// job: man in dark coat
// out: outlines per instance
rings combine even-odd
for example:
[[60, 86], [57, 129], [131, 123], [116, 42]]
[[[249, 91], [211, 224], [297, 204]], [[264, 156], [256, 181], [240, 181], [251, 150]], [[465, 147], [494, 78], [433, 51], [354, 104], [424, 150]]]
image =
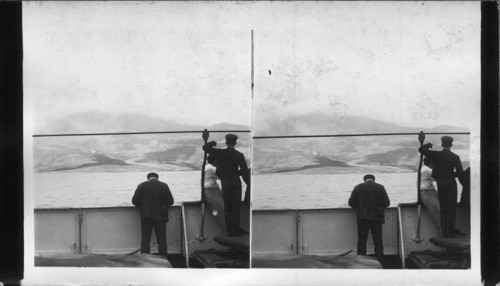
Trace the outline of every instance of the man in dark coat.
[[241, 232], [239, 227], [240, 221], [240, 216], [242, 189], [240, 175], [249, 171], [243, 154], [235, 149], [235, 145], [237, 144], [237, 136], [233, 134], [228, 134], [225, 136], [227, 148], [223, 149], [215, 148], [216, 142], [212, 141], [205, 144], [202, 148], [203, 150], [214, 157], [217, 162], [217, 167], [216, 174], [220, 179], [225, 211], [225, 219], [227, 227], [228, 236], [241, 236]]
[[357, 224], [358, 232], [357, 255], [366, 255], [366, 246], [368, 234], [371, 230], [374, 246], [375, 255], [381, 264], [384, 265], [384, 256], [382, 232], [382, 225], [385, 221], [384, 209], [391, 204], [384, 186], [375, 182], [375, 176], [368, 174], [363, 177], [363, 183], [356, 185], [352, 192], [348, 202], [351, 207], [357, 209]]
[[166, 233], [166, 222], [168, 222], [168, 207], [174, 204], [174, 200], [167, 184], [158, 180], [159, 178], [158, 174], [154, 173], [149, 173], [146, 181], [139, 184], [132, 199], [132, 203], [136, 206], [140, 208], [141, 228], [141, 233], [142, 237], [141, 244], [141, 253], [150, 253], [150, 244], [152, 229], [154, 228], [158, 245], [158, 250], [160, 254], [166, 256], [168, 252], [167, 250]]
[[445, 238], [455, 237], [455, 227], [457, 200], [457, 184], [455, 178], [461, 176], [463, 172], [463, 168], [459, 156], [453, 153], [450, 149], [452, 146], [453, 138], [449, 136], [443, 136], [441, 139], [441, 145], [443, 150], [439, 151], [431, 150], [432, 144], [428, 143], [421, 146], [418, 150], [421, 154], [430, 158], [434, 165], [432, 172], [432, 177], [436, 179], [440, 209], [442, 233], [442, 237]]

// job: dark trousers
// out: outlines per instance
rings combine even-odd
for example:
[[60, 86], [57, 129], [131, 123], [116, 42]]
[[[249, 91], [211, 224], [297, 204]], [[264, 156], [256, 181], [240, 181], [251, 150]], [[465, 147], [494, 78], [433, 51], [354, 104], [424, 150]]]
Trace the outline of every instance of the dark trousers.
[[168, 251], [167, 252], [166, 233], [166, 222], [163, 220], [148, 218], [141, 218], [141, 232], [142, 236], [141, 245], [141, 253], [150, 253], [150, 244], [151, 236], [153, 228], [154, 228], [158, 245], [158, 250], [161, 255], [167, 255]]
[[239, 234], [240, 216], [241, 203], [242, 189], [241, 182], [239, 177], [232, 178], [227, 178], [221, 179], [222, 194], [224, 203], [225, 219], [228, 236], [236, 236]]
[[374, 245], [375, 255], [381, 264], [383, 264], [384, 254], [382, 234], [382, 223], [377, 221], [363, 220], [357, 220], [358, 228], [358, 234], [357, 255], [366, 255], [366, 245], [368, 236], [368, 232], [371, 231], [373, 241]]
[[437, 180], [438, 196], [440, 208], [441, 223], [442, 231], [442, 238], [449, 238], [454, 236], [455, 230], [456, 211], [457, 205], [457, 185], [455, 180]]

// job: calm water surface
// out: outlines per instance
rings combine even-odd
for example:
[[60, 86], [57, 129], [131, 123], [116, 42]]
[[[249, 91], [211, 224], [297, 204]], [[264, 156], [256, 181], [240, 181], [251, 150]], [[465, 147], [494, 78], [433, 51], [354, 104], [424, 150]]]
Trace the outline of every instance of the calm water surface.
[[[59, 172], [55, 173], [34, 173], [34, 196], [36, 208], [62, 208], [132, 206], [131, 199], [138, 184], [146, 180], [144, 172], [115, 173], [90, 173]], [[320, 208], [331, 208], [348, 207], [347, 201], [354, 186], [362, 181], [363, 174], [289, 174], [253, 175], [252, 200], [253, 209]], [[399, 203], [416, 202], [416, 173], [386, 173], [375, 174], [377, 182], [384, 185], [391, 201], [391, 206], [395, 206]], [[200, 172], [196, 171], [160, 172], [160, 179], [168, 184], [172, 192], [176, 204], [180, 204], [184, 201], [196, 201], [200, 199]], [[459, 194], [460, 198], [461, 185], [458, 184]], [[246, 184], [242, 183], [243, 191]]]

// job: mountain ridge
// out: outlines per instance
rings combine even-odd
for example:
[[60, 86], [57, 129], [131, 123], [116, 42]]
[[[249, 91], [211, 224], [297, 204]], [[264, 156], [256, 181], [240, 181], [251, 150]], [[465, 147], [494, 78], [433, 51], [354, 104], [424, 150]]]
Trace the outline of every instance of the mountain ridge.
[[[287, 139], [253, 139], [253, 173], [303, 172], [347, 172], [348, 170], [392, 172], [415, 172], [417, 164], [419, 143], [414, 135], [409, 136], [366, 136]], [[168, 170], [200, 170], [203, 157], [201, 134], [191, 133], [163, 134], [63, 137], [49, 139], [39, 138], [35, 139], [34, 158], [36, 171], [60, 171], [80, 169], [90, 169], [105, 166], [113, 166], [114, 170], [140, 168], [158, 168]], [[110, 129], [116, 132], [159, 131], [199, 131], [203, 130], [246, 131], [250, 130], [249, 126], [221, 122], [206, 127], [178, 123], [173, 120], [164, 120], [145, 115], [129, 113], [116, 115], [99, 112], [88, 112], [64, 117], [49, 129], [43, 130], [43, 134], [102, 133], [110, 133]], [[340, 118], [330, 118], [322, 113], [293, 116], [287, 120], [276, 122], [257, 123], [255, 136], [283, 134], [300, 135], [386, 133], [419, 133], [419, 129], [406, 127], [361, 116], [347, 116]], [[470, 143], [467, 135], [458, 135], [453, 149], [460, 153], [461, 157], [468, 161]], [[252, 141], [250, 133], [238, 133], [239, 138], [237, 147], [249, 160], [250, 152], [249, 147]], [[464, 132], [468, 128], [444, 125], [440, 125], [424, 131], [429, 132]], [[223, 134], [214, 133], [209, 140], [215, 140], [223, 144]], [[430, 134], [427, 138], [435, 143], [439, 136]], [[96, 159], [96, 153], [102, 155], [101, 160]]]
[[437, 126], [430, 128], [421, 128], [402, 126], [397, 124], [374, 119], [358, 115], [346, 116], [335, 118], [330, 117], [322, 113], [315, 113], [313, 114], [307, 114], [291, 116], [281, 121], [269, 121], [267, 122], [257, 121], [256, 126], [255, 136], [315, 135], [354, 134], [398, 133], [417, 133], [421, 131], [428, 132], [468, 132], [469, 128], [456, 126], [444, 125]]
[[41, 124], [35, 128], [35, 134], [43, 135], [46, 134], [71, 134], [94, 133], [109, 133], [132, 132], [151, 132], [174, 131], [200, 131], [206, 128], [210, 129], [225, 128], [232, 130], [250, 130], [248, 126], [222, 122], [208, 126], [185, 124], [179, 123], [174, 120], [167, 120], [145, 115], [134, 113], [129, 113], [113, 114], [96, 111], [72, 114], [51, 120], [44, 124]]

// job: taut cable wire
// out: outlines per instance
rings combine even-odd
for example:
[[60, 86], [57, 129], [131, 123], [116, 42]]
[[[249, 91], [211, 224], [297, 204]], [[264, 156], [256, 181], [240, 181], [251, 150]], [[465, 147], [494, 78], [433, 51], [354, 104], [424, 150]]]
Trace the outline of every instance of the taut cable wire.
[[[187, 131], [162, 131], [140, 132], [119, 132], [97, 133], [81, 133], [59, 134], [34, 134], [33, 137], [65, 137], [88, 136], [100, 136], [123, 135], [143, 135], [166, 134], [197, 134], [202, 133], [202, 131], [191, 130]], [[216, 133], [249, 133], [252, 131], [248, 130], [212, 130], [209, 132]]]
[[[252, 139], [276, 139], [299, 138], [309, 138], [332, 137], [357, 137], [380, 136], [405, 136], [418, 135], [418, 132], [412, 132], [408, 133], [374, 133], [352, 134], [342, 134], [320, 135], [287, 135], [265, 136], [253, 136]], [[425, 135], [470, 135], [470, 132], [430, 132]]]

